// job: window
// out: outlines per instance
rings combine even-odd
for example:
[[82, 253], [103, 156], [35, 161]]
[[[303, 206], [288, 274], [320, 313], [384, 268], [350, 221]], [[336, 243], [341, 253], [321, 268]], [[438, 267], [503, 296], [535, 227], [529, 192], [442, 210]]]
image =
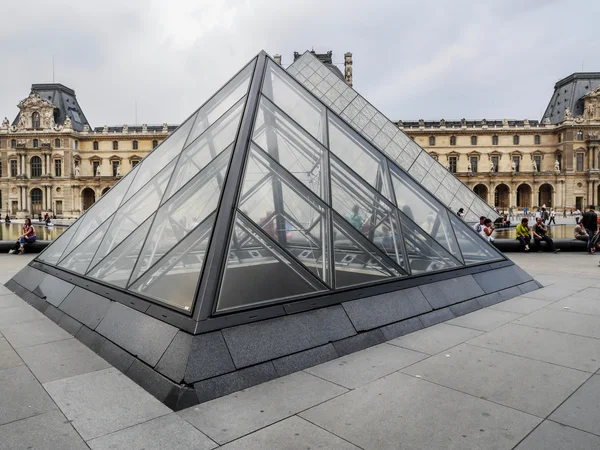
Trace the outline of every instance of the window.
[[518, 156], [513, 156], [512, 159], [513, 164], [513, 168], [514, 172], [519, 172], [520, 170], [520, 157]]
[[576, 170], [579, 171], [583, 171], [584, 169], [584, 154], [582, 153], [577, 153], [576, 158]]
[[42, 162], [40, 157], [36, 156], [35, 156], [30, 159], [31, 172], [31, 177], [34, 178], [41, 177], [42, 173]]
[[61, 146], [61, 141], [58, 137], [56, 140], [55, 138], [55, 143], [54, 147], [56, 148], [60, 148]]
[[38, 112], [34, 112], [32, 115], [32, 126], [35, 130], [36, 129], [40, 128], [40, 115]]
[[429, 139], [429, 145], [431, 146], [435, 146], [435, 142], [436, 140], [435, 136], [430, 136]]
[[452, 156], [448, 158], [449, 166], [449, 171], [452, 173], [456, 173], [457, 171], [457, 157], [453, 156]]
[[583, 133], [581, 130], [577, 132], [577, 140], [583, 140]]
[[534, 145], [540, 145], [541, 143], [541, 139], [540, 135], [535, 135], [534, 138]]
[[118, 142], [119, 141], [113, 141], [112, 145], [113, 149], [114, 150], [118, 150], [119, 147]]
[[99, 161], [93, 161], [93, 176], [99, 176]]
[[99, 145], [98, 141], [94, 141], [93, 144], [93, 150], [97, 150], [99, 149]]
[[17, 160], [11, 160], [10, 163], [10, 171], [11, 177], [17, 177], [18, 173], [17, 162]]
[[134, 140], [132, 144], [133, 148], [133, 150], [138, 150], [138, 141], [136, 140]]
[[514, 135], [516, 136], [513, 136], [513, 145], [519, 145], [520, 140], [518, 135]]
[[79, 141], [77, 140], [75, 140], [74, 145], [75, 149], [79, 149]]
[[113, 161], [112, 162], [112, 171], [113, 177], [116, 177], [118, 175], [119, 167], [120, 164], [119, 161], [115, 160]]
[[451, 136], [450, 139], [450, 145], [455, 146], [456, 144], [456, 138], [455, 136]]
[[558, 136], [558, 143], [561, 143], [562, 141], [562, 134], [561, 132]]
[[139, 162], [139, 160], [132, 160], [131, 163], [133, 169]]
[[493, 172], [498, 172], [499, 170], [499, 156], [492, 156], [491, 159], [491, 163], [493, 167]]
[[152, 143], [152, 147], [153, 149], [157, 147], [158, 146], [158, 142], [157, 140], [153, 140]]
[[[0, 177], [2, 177], [2, 164], [0, 161]], [[0, 208], [1, 206], [1, 201], [0, 203]]]
[[471, 172], [475, 173], [478, 172], [478, 157], [476, 156], [471, 156], [470, 158]]
[[477, 145], [477, 136], [472, 136], [471, 139], [471, 145]]
[[57, 177], [61, 177], [62, 175], [62, 160], [58, 159], [56, 159], [55, 162], [55, 176]]
[[38, 139], [34, 139], [33, 142], [33, 148], [37, 148], [39, 147], [39, 143]]
[[492, 136], [492, 145], [498, 145], [498, 136]]
[[11, 142], [11, 148], [15, 148], [17, 147], [17, 143], [16, 139], [12, 139]]

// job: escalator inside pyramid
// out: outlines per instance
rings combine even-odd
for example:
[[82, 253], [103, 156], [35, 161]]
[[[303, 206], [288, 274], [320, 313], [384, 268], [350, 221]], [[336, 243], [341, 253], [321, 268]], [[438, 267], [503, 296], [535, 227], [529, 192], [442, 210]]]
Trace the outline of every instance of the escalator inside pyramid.
[[[9, 287], [39, 309], [54, 307], [83, 325], [76, 336], [98, 352], [108, 342], [136, 361], [125, 373], [170, 406], [179, 409], [284, 374], [283, 364], [299, 370], [317, 363], [318, 350], [330, 345], [335, 354], [336, 342], [363, 342], [366, 335], [378, 336], [371, 345], [458, 315], [459, 305], [483, 306], [476, 299], [508, 297], [513, 290], [538, 288], [533, 280], [480, 236], [403, 165], [403, 155], [414, 154], [416, 144], [401, 131], [381, 122], [381, 130], [397, 151], [394, 157], [363, 136], [354, 123], [321, 101], [266, 54], [261, 52], [10, 282]], [[354, 92], [343, 80], [324, 75], [337, 97]]]

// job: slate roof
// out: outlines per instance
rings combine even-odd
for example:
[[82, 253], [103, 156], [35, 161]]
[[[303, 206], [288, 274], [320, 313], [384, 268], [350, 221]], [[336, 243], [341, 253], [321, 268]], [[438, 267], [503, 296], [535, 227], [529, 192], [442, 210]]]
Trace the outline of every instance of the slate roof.
[[600, 72], [581, 72], [579, 73], [574, 73], [569, 76], [558, 81], [555, 85], [553, 94], [542, 118], [548, 117], [552, 124], [558, 124], [564, 120], [564, 110], [569, 107], [573, 116], [583, 115], [583, 110], [584, 106], [583, 97], [600, 85]]

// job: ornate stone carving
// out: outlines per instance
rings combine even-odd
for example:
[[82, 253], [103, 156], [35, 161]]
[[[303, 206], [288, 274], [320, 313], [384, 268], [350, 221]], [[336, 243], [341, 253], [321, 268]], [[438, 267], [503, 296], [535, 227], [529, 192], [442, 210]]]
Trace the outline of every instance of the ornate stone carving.
[[83, 131], [84, 133], [88, 133], [90, 130], [90, 128], [88, 124], [85, 124], [83, 127]]
[[502, 122], [502, 126], [504, 127], [508, 127], [509, 125], [508, 121], [507, 119], [503, 119]]
[[556, 159], [555, 162], [554, 167], [556, 172], [560, 172], [560, 163], [558, 159]]
[[79, 165], [77, 161], [74, 161], [74, 172], [76, 177], [79, 177], [80, 175], [80, 169]]
[[6, 116], [2, 122], [2, 129], [4, 130], [8, 130], [10, 125], [8, 119], [7, 120]]
[[163, 123], [162, 129], [162, 133], [167, 134], [168, 132], [168, 125], [167, 123]]
[[142, 127], [142, 133], [146, 133], [148, 132], [147, 125], [148, 124], [143, 124]]
[[67, 116], [64, 122], [64, 124], [63, 129], [67, 130], [71, 130], [72, 128], [72, 124], [71, 120], [69, 116]]
[[533, 171], [536, 172], [537, 172], [538, 169], [535, 159], [533, 159]]
[[104, 125], [102, 133], [104, 134], [108, 134], [108, 125]]
[[550, 119], [547, 117], [545, 117], [543, 121], [543, 124], [548, 125], [552, 124], [551, 123]]
[[124, 126], [123, 124], [122, 132], [123, 134], [127, 134], [128, 132], [128, 126], [126, 123]]
[[565, 108], [564, 115], [565, 120], [573, 119], [572, 118], [572, 113], [569, 107]]

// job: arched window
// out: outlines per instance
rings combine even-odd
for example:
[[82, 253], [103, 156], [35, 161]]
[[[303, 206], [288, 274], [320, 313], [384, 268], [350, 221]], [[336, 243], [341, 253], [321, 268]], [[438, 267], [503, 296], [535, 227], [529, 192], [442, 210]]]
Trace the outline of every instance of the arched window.
[[15, 148], [17, 147], [17, 143], [16, 139], [12, 139], [11, 142], [11, 148]]
[[31, 172], [31, 177], [34, 178], [38, 178], [42, 176], [42, 162], [40, 157], [36, 156], [35, 156], [30, 159]]
[[451, 145], [455, 146], [456, 144], [456, 136], [451, 136], [450, 139], [450, 145]]
[[516, 136], [513, 136], [513, 144], [515, 145], [519, 145], [519, 142], [520, 140], [518, 135], [514, 135]]
[[93, 141], [93, 150], [97, 150], [99, 149], [99, 145], [98, 141]]
[[39, 147], [39, 143], [38, 139], [34, 139], [33, 142], [33, 148], [37, 148]]
[[429, 139], [429, 145], [431, 146], [435, 146], [435, 140], [436, 142], [435, 136], [430, 136]]
[[153, 149], [157, 147], [158, 146], [158, 142], [157, 140], [153, 140], [152, 145], [152, 147]]
[[118, 141], [113, 141], [113, 150], [118, 150]]
[[498, 136], [492, 136], [492, 145], [498, 145], [498, 140], [499, 142]]
[[56, 138], [55, 141], [55, 148], [60, 148], [61, 146], [61, 140], [58, 138]]
[[583, 140], [583, 133], [581, 130], [577, 132], [577, 140]]
[[471, 145], [477, 145], [477, 136], [472, 136], [471, 139]]
[[534, 138], [534, 145], [540, 145], [541, 143], [541, 139], [540, 135], [535, 135]]
[[138, 141], [136, 140], [134, 140], [132, 144], [133, 146], [133, 150], [138, 150]]
[[32, 115], [32, 126], [35, 130], [36, 129], [40, 128], [40, 115], [38, 112], [34, 112]]

